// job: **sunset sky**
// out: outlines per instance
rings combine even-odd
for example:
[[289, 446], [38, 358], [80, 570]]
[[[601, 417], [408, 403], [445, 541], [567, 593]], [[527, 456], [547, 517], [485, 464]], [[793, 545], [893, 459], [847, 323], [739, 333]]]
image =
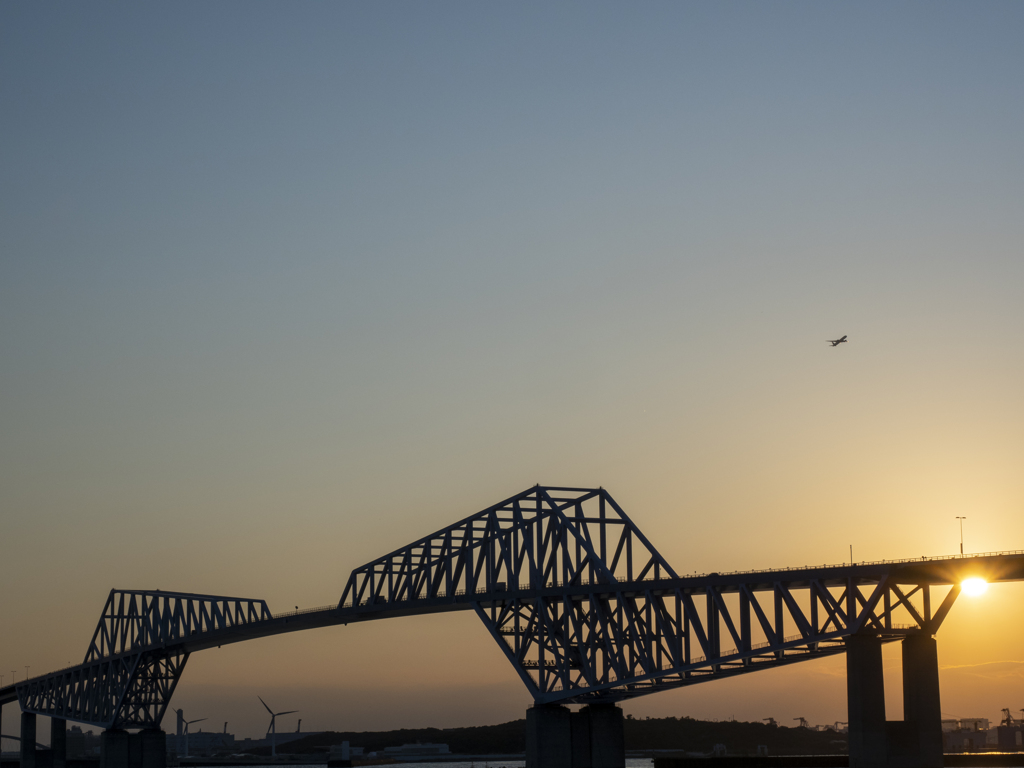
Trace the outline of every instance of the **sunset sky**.
[[[1024, 549], [1024, 4], [1011, 2], [713, 3], [37, 3], [0, 3], [0, 675], [38, 674], [82, 659], [109, 588], [161, 589], [265, 598], [274, 611], [336, 603], [351, 569], [537, 483], [606, 487], [680, 573], [839, 562], [897, 558], [957, 553], [961, 514], [967, 552]], [[522, 717], [531, 700], [476, 616], [460, 613], [301, 632], [193, 655], [172, 704], [242, 736], [261, 736], [268, 722], [257, 693], [277, 710], [298, 709], [278, 729], [345, 730], [489, 724]], [[961, 598], [938, 636], [944, 714], [998, 718], [1001, 707], [1024, 708], [1024, 585], [998, 585], [981, 598]], [[845, 659], [838, 657], [634, 700], [627, 714], [846, 721]], [[886, 648], [889, 718], [901, 717], [899, 645]], [[12, 704], [3, 710], [3, 732], [15, 729]]]

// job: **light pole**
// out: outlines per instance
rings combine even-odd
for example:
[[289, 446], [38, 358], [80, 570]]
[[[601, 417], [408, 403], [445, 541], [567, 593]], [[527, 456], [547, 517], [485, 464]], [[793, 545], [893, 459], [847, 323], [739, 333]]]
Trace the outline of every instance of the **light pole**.
[[960, 539], [961, 537], [960, 546], [960, 550], [961, 558], [964, 554], [963, 539], [963, 521], [967, 518], [963, 516], [955, 516], [960, 522]]
[[29, 672], [30, 665], [25, 665], [25, 669], [26, 671], [25, 676], [25, 680], [27, 681], [29, 677], [28, 670]]

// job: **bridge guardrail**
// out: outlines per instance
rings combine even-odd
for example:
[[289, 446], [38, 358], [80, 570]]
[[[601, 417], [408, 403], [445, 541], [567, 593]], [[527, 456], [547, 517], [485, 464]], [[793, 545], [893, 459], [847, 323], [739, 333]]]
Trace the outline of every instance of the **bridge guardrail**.
[[[782, 568], [767, 568], [722, 572], [715, 572], [714, 575], [727, 576], [769, 572], [776, 573], [798, 571], [819, 568], [841, 568], [845, 567], [896, 564], [903, 564], [968, 559], [980, 557], [988, 557], [1012, 555], [1024, 555], [1024, 550], [1012, 550], [977, 553], [936, 556], [916, 558], [894, 559], [890, 560], [860, 561], [852, 563], [826, 564], [816, 565], [794, 566]], [[698, 578], [711, 576], [713, 573], [689, 574], [686, 578], [694, 577]], [[652, 581], [657, 579], [646, 579], [643, 581]]]
[[272, 614], [272, 619], [288, 618], [313, 613], [333, 611], [338, 609], [337, 604], [330, 604], [332, 605], [320, 606], [311, 608], [294, 610], [289, 612], [280, 613], [276, 614]]

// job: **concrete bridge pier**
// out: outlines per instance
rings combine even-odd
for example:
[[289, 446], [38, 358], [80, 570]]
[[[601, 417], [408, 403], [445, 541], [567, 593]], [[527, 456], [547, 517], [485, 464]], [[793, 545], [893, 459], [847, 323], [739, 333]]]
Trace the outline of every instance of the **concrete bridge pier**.
[[129, 768], [130, 764], [129, 733], [121, 729], [107, 729], [100, 734], [100, 768]]
[[571, 712], [567, 707], [555, 705], [529, 707], [526, 714], [526, 768], [576, 768], [572, 762], [572, 739]]
[[128, 738], [128, 764], [123, 768], [141, 768], [142, 762], [142, 746], [141, 733], [129, 733]]
[[67, 755], [66, 738], [66, 720], [59, 718], [51, 718], [50, 723], [50, 736], [51, 768], [66, 768]]
[[36, 714], [28, 712], [21, 712], [21, 721], [20, 764], [21, 768], [36, 768], [37, 763], [36, 758]]
[[912, 768], [943, 768], [943, 756], [937, 649], [935, 637], [922, 634], [906, 637], [902, 643], [904, 719], [908, 733], [908, 740], [913, 751]]
[[554, 705], [535, 706], [527, 710], [526, 747], [526, 768], [625, 768], [623, 711], [614, 704], [591, 704], [573, 713], [566, 706]]
[[162, 730], [153, 728], [143, 730], [137, 733], [132, 733], [119, 729], [107, 729], [101, 735], [100, 768], [166, 768], [166, 736]]
[[592, 704], [582, 709], [581, 713], [586, 712], [589, 719], [591, 764], [582, 768], [625, 768], [624, 727], [624, 721], [622, 709], [613, 704]]
[[902, 643], [904, 716], [903, 721], [887, 721], [885, 717], [884, 688], [882, 669], [881, 639], [872, 633], [847, 637], [847, 671], [850, 768], [943, 768], [943, 761], [937, 653], [936, 640], [929, 635], [922, 634], [907, 636]]
[[848, 712], [849, 768], [887, 768], [888, 749], [887, 745], [881, 639], [873, 634], [849, 636], [846, 641]]
[[136, 736], [139, 742], [140, 762], [140, 768], [166, 768], [166, 733], [159, 728], [143, 729]]

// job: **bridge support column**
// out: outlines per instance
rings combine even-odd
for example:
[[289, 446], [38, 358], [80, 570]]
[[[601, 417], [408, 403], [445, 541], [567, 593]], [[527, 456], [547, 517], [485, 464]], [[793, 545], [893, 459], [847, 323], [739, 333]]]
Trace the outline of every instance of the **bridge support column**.
[[141, 768], [166, 768], [166, 733], [160, 729], [145, 729], [139, 733], [141, 745]]
[[[587, 768], [625, 768], [624, 729], [624, 721], [622, 709], [613, 704], [593, 704], [584, 708], [580, 713], [586, 713], [589, 719], [589, 752], [592, 761]], [[574, 758], [578, 746], [574, 738], [573, 745]]]
[[624, 722], [622, 710], [613, 704], [592, 704], [573, 713], [563, 706], [537, 706], [527, 710], [526, 758], [527, 768], [625, 768], [624, 733]]
[[887, 768], [887, 745], [881, 639], [873, 635], [860, 635], [852, 635], [846, 639], [849, 745], [849, 768]]
[[129, 733], [128, 738], [128, 768], [141, 768], [142, 760], [142, 743], [141, 732], [136, 733]]
[[903, 639], [902, 644], [904, 719], [912, 731], [911, 740], [915, 753], [913, 760], [914, 768], [943, 768], [943, 760], [937, 648], [935, 639], [927, 635], [914, 635]]
[[28, 712], [21, 712], [20, 753], [20, 764], [21, 768], [36, 768], [36, 749], [37, 733], [36, 714]]
[[119, 729], [109, 729], [102, 732], [100, 739], [100, 768], [129, 768], [130, 762], [129, 735], [127, 731]]
[[591, 718], [585, 708], [576, 712], [572, 712], [570, 716], [571, 732], [571, 742], [572, 768], [592, 768], [591, 733]]
[[587, 768], [582, 766], [574, 766], [573, 762], [571, 714], [567, 707], [555, 705], [533, 706], [527, 710], [526, 725], [526, 768]]
[[51, 718], [50, 725], [51, 768], [66, 768], [67, 753], [66, 742], [66, 720], [59, 718]]

